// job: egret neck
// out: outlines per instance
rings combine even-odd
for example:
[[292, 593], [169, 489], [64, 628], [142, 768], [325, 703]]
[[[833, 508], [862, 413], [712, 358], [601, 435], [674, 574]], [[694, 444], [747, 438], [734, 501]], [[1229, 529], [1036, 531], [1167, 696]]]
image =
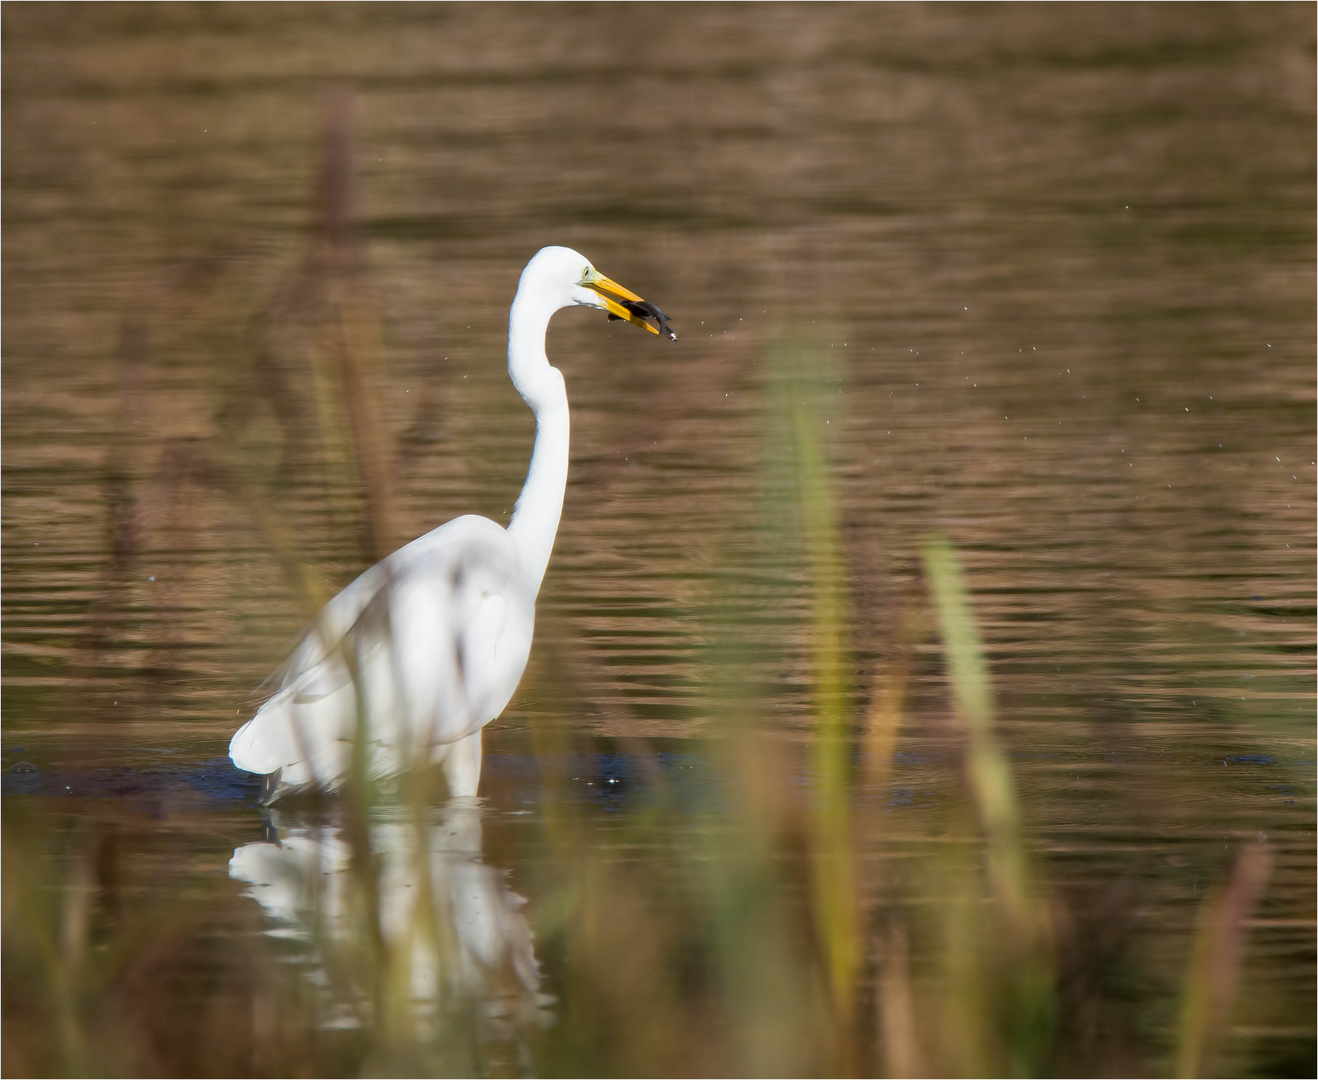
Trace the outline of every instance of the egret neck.
[[538, 591], [548, 563], [562, 512], [569, 462], [569, 409], [563, 375], [548, 362], [544, 339], [549, 319], [559, 306], [520, 288], [509, 311], [508, 370], [511, 381], [536, 418], [536, 433], [527, 476], [506, 531], [514, 542], [529, 583]]

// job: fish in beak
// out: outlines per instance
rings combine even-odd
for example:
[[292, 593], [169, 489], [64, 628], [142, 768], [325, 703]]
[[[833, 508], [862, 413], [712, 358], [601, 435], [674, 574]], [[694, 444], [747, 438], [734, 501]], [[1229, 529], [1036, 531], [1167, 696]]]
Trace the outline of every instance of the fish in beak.
[[[622, 320], [644, 328], [649, 332], [665, 336], [670, 340], [676, 341], [676, 334], [670, 327], [668, 320], [656, 305], [649, 302], [590, 267], [579, 283], [583, 287], [591, 290], [599, 296], [603, 307], [608, 311], [610, 320]], [[652, 325], [649, 319], [653, 319], [656, 325]]]

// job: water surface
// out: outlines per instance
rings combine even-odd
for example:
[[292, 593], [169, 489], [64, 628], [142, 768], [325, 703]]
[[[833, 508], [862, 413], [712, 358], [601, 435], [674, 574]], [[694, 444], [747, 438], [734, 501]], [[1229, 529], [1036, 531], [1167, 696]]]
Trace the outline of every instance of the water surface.
[[[6, 861], [37, 884], [6, 913], [5, 1067], [172, 1071], [357, 1071], [376, 1059], [350, 1023], [305, 1046], [261, 1014], [283, 1007], [317, 1032], [327, 1017], [304, 975], [269, 976], [270, 941], [283, 941], [304, 972], [328, 961], [230, 860], [261, 842], [339, 851], [343, 808], [308, 806], [263, 821], [251, 782], [226, 766], [225, 745], [316, 603], [391, 548], [463, 511], [506, 521], [525, 469], [533, 427], [501, 364], [507, 306], [524, 260], [543, 243], [570, 244], [673, 318], [676, 347], [581, 312], [557, 316], [548, 343], [573, 402], [572, 473], [529, 669], [506, 714], [487, 730], [483, 803], [456, 833], [433, 807], [413, 858], [479, 878], [510, 946], [458, 995], [490, 1006], [445, 1036], [454, 1072], [774, 1072], [897, 1069], [879, 1017], [848, 1066], [743, 1018], [800, 1014], [814, 990], [750, 993], [756, 969], [714, 925], [731, 911], [727, 880], [699, 868], [756, 837], [738, 806], [737, 732], [764, 735], [787, 819], [811, 804], [818, 713], [810, 557], [793, 513], [776, 372], [804, 370], [825, 452], [847, 584], [847, 690], [854, 734], [899, 659], [910, 676], [890, 769], [848, 785], [857, 864], [883, 868], [862, 891], [875, 912], [937, 910], [939, 886], [913, 867], [965, 826], [966, 779], [936, 635], [922, 623], [921, 542], [939, 532], [959, 549], [993, 676], [994, 702], [1030, 845], [1071, 928], [1059, 955], [1059, 1026], [1040, 1071], [1167, 1071], [1197, 913], [1249, 840], [1267, 844], [1272, 873], [1248, 922], [1240, 984], [1211, 1068], [1227, 1073], [1311, 1074], [1314, 1067], [1314, 42], [1310, 7], [1059, 9], [857, 7], [262, 7], [4, 9], [4, 736]], [[810, 968], [809, 860], [788, 822], [768, 827], [784, 902], [765, 966]], [[75, 993], [13, 944], [19, 909], [70, 957], [93, 947]], [[943, 953], [911, 931], [913, 986], [938, 983]], [[867, 946], [861, 992], [881, 999], [885, 960]], [[78, 1019], [45, 1041], [12, 1032], [58, 1015]], [[389, 815], [370, 824], [377, 850], [398, 851]]]

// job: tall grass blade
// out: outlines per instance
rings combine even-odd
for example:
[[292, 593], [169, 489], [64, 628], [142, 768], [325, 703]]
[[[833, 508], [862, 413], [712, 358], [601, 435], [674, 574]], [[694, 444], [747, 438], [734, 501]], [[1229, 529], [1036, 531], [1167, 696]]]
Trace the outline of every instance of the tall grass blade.
[[813, 889], [816, 929], [822, 948], [835, 1019], [843, 1031], [850, 1023], [860, 953], [853, 844], [849, 811], [850, 789], [850, 738], [846, 582], [837, 513], [821, 434], [824, 424], [816, 403], [820, 380], [805, 349], [798, 347], [784, 351], [785, 369], [780, 385], [790, 401], [790, 430], [797, 498], [810, 574], [815, 734], [812, 753], [816, 787], [812, 842]]
[[1239, 854], [1226, 885], [1204, 901], [1184, 978], [1175, 1071], [1177, 1077], [1202, 1076], [1231, 1007], [1243, 958], [1246, 924], [1267, 883], [1273, 864], [1273, 853], [1261, 843], [1251, 843]]
[[988, 842], [990, 877], [996, 894], [1013, 925], [1025, 933], [1033, 922], [1031, 911], [1032, 875], [1022, 841], [1020, 817], [1008, 762], [994, 734], [989, 678], [979, 634], [968, 600], [959, 561], [952, 547], [943, 539], [931, 539], [924, 544], [922, 558], [943, 641], [944, 653], [957, 716], [967, 736], [966, 764], [977, 811]]

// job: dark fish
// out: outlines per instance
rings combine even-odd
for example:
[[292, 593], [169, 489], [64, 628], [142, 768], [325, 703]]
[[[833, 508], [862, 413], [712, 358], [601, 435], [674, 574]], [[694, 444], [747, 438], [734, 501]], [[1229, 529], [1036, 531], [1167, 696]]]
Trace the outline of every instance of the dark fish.
[[[656, 305], [647, 301], [636, 302], [622, 299], [616, 301], [635, 316], [642, 318], [651, 318], [655, 320], [660, 333], [672, 340], [676, 341], [676, 334], [671, 329], [667, 318]], [[609, 321], [621, 321], [620, 317], [613, 314], [608, 314]]]

